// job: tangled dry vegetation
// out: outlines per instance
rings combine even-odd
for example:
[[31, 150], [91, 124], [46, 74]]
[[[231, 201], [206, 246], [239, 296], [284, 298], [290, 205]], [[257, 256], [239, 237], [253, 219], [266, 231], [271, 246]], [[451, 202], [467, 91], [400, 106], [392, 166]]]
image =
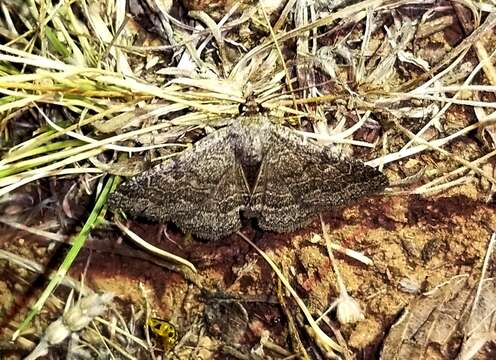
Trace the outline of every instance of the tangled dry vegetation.
[[[4, 359], [35, 358], [210, 359], [375, 359], [495, 358], [494, 300], [496, 291], [493, 278], [496, 219], [494, 210], [495, 100], [496, 4], [492, 1], [413, 1], [409, 0], [229, 2], [210, 4], [204, 2], [48, 0], [4, 0], [0, 2], [0, 125], [1, 141], [0, 180], [0, 356]], [[203, 242], [180, 233], [172, 224], [123, 223], [105, 207], [108, 196], [122, 176], [130, 176], [171, 157], [240, 114], [248, 99], [254, 100], [273, 121], [292, 128], [307, 139], [332, 147], [344, 156], [357, 158], [385, 172], [392, 185], [384, 195], [344, 209], [331, 209], [308, 228], [291, 234], [256, 233], [249, 225], [243, 232], [217, 242]]]

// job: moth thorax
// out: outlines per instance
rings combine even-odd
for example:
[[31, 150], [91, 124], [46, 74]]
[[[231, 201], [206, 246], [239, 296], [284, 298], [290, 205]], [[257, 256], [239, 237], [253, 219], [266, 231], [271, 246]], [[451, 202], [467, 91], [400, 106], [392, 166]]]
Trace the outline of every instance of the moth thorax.
[[235, 151], [237, 160], [244, 166], [253, 166], [260, 165], [263, 157], [263, 145], [260, 136], [256, 136], [255, 134], [249, 134], [252, 136], [241, 137], [235, 146]]
[[236, 157], [242, 168], [248, 186], [252, 191], [254, 187], [259, 174], [263, 158], [263, 145], [260, 136], [248, 136], [236, 144]]

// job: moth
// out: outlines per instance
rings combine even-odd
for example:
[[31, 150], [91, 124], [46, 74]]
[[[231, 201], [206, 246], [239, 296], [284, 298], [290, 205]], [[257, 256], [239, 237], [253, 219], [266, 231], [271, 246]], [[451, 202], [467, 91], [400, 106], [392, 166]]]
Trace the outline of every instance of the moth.
[[380, 192], [388, 185], [387, 177], [379, 171], [356, 160], [339, 158], [327, 147], [307, 141], [290, 129], [273, 123], [264, 115], [239, 117], [232, 125], [220, 129], [196, 142], [193, 147], [185, 151], [169, 162], [159, 165], [123, 183], [109, 198], [110, 208], [123, 210], [132, 217], [141, 217], [162, 223], [172, 221], [183, 230], [205, 239], [217, 239], [233, 233], [242, 228], [242, 219], [255, 218], [261, 230], [277, 232], [290, 232], [309, 224], [319, 213], [327, 209], [352, 203], [363, 197]]

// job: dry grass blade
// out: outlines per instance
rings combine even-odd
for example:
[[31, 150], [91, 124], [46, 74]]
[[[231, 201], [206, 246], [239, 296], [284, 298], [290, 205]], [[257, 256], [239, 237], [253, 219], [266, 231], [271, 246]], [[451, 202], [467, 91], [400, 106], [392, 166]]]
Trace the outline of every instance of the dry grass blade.
[[339, 296], [331, 306], [319, 317], [318, 321], [335, 307], [338, 320], [341, 324], [354, 323], [363, 320], [365, 318], [358, 302], [351, 297], [348, 293], [338, 267], [337, 262], [333, 254], [332, 247], [332, 243], [328, 233], [327, 227], [323, 220], [322, 215], [320, 215], [320, 219], [323, 233], [325, 239], [327, 251], [330, 259], [332, 267], [336, 277], [338, 286]]
[[61, 242], [65, 242], [67, 238], [66, 236], [42, 230], [27, 226], [23, 224], [14, 222], [0, 216], [0, 223], [4, 224], [23, 231], [28, 232], [33, 234], [47, 239], [56, 241]]
[[299, 296], [290, 284], [288, 280], [274, 262], [269, 258], [265, 252], [264, 252], [247, 237], [242, 233], [238, 231], [238, 235], [242, 238], [259, 253], [270, 266], [280, 280], [293, 297], [305, 316], [311, 328], [315, 332], [316, 341], [326, 349], [332, 355], [334, 351], [343, 352], [342, 347], [333, 340], [320, 328], [301, 298]]
[[197, 273], [195, 266], [190, 262], [180, 257], [175, 255], [149, 244], [119, 221], [114, 222], [118, 228], [127, 236], [136, 243], [143, 248], [167, 260], [184, 266], [188, 268], [194, 272]]
[[483, 282], [486, 277], [487, 268], [488, 268], [491, 257], [496, 243], [496, 233], [493, 233], [488, 244], [487, 250], [484, 258], [483, 265], [481, 273], [480, 278], [474, 298], [472, 307], [469, 317], [473, 317], [472, 316], [477, 307], [479, 298], [480, 296]]
[[414, 134], [402, 126], [396, 121], [395, 122], [397, 127], [404, 133], [412, 139], [419, 143], [424, 145], [431, 149], [436, 150], [442, 153], [447, 156], [452, 158], [460, 163], [466, 167], [472, 170], [478, 174], [482, 177], [486, 178], [487, 180], [493, 184], [496, 184], [496, 179], [495, 179], [487, 174], [481, 169], [473, 165], [468, 161], [439, 147], [431, 142], [429, 142], [423, 139], [418, 137]]

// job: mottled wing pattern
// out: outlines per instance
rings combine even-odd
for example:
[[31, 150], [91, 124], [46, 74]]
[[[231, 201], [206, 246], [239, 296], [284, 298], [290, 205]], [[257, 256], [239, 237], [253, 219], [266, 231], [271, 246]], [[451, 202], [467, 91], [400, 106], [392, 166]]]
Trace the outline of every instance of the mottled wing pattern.
[[182, 229], [188, 230], [202, 238], [211, 239], [222, 237], [237, 231], [241, 226], [240, 211], [248, 201], [249, 196], [243, 178], [243, 174], [232, 150], [231, 132], [229, 128], [224, 128], [197, 142], [193, 148], [182, 153], [174, 160], [156, 167], [122, 184], [110, 199], [110, 206], [124, 211], [132, 217], [142, 217], [163, 223], [170, 221], [174, 222]]
[[250, 202], [250, 209], [258, 219], [260, 228], [271, 231], [280, 232], [292, 231], [302, 227], [310, 222], [319, 212], [332, 207], [345, 205], [368, 195], [382, 191], [388, 184], [387, 178], [379, 171], [360, 162], [351, 160], [339, 160], [328, 148], [310, 143], [304, 143], [302, 138], [283, 127], [267, 123], [265, 132], [267, 148], [257, 183]]

